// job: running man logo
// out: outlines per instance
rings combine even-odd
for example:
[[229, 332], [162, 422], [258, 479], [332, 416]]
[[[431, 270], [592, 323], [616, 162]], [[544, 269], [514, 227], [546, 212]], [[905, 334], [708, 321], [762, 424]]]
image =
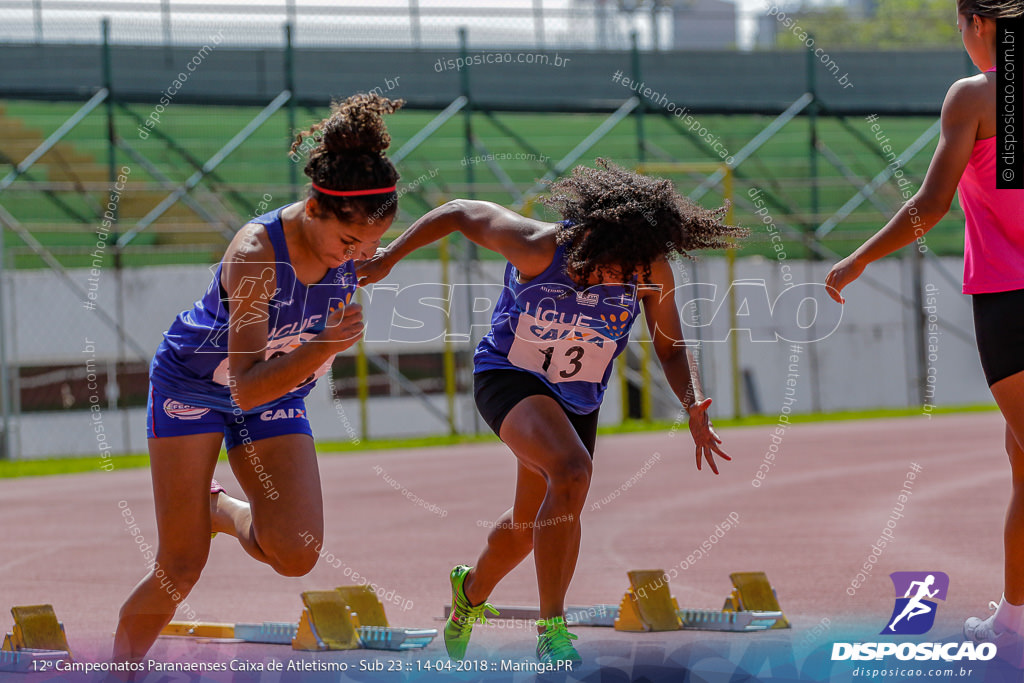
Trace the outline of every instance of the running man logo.
[[946, 600], [949, 584], [948, 574], [941, 572], [895, 572], [889, 575], [893, 582], [896, 597], [894, 609], [889, 622], [880, 634], [919, 635], [928, 632], [934, 624], [938, 604], [934, 600]]

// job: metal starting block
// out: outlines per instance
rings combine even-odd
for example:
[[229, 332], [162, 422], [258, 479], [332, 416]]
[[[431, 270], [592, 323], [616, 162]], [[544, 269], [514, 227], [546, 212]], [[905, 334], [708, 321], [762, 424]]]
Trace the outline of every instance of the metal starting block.
[[295, 650], [316, 651], [349, 649], [406, 650], [426, 647], [437, 635], [437, 629], [410, 629], [389, 627], [383, 606], [368, 585], [356, 586], [343, 586], [333, 590], [303, 592], [302, 599], [305, 607], [298, 623], [284, 622], [240, 623], [236, 624], [171, 622], [160, 634], [189, 637], [234, 639], [246, 642], [291, 645]]
[[[577, 626], [612, 627], [619, 631], [639, 632], [695, 630], [745, 632], [766, 630], [772, 628], [788, 628], [789, 624], [779, 606], [773, 590], [763, 572], [737, 573], [729, 575], [736, 587], [723, 610], [680, 608], [670, 592], [665, 572], [658, 570], [636, 570], [627, 572], [631, 583], [619, 605], [600, 604], [589, 607], [573, 606], [565, 608], [566, 625]], [[500, 613], [495, 619], [514, 619], [533, 620], [540, 619], [540, 609], [531, 607], [495, 606]], [[450, 614], [451, 606], [445, 605], [444, 619]], [[766, 600], [766, 587], [771, 601]]]
[[437, 629], [403, 629], [390, 627], [383, 606], [372, 589], [365, 585], [340, 587], [333, 591], [312, 591], [301, 594], [306, 605], [291, 643], [294, 649], [311, 651], [360, 648], [386, 650], [399, 650], [421, 648], [430, 643], [437, 634]]
[[235, 624], [227, 623], [197, 622], [186, 622], [172, 621], [160, 631], [160, 636], [176, 636], [197, 638], [224, 639], [234, 639]]
[[723, 611], [779, 612], [780, 616], [771, 628], [779, 629], [786, 628], [791, 628], [791, 624], [782, 612], [776, 593], [764, 572], [738, 572], [730, 574], [730, 578], [735, 588], [726, 599], [723, 607]]
[[53, 670], [57, 662], [66, 661], [70, 659], [68, 652], [64, 651], [25, 649], [13, 651], [0, 650], [0, 672], [6, 672], [29, 673], [47, 670]]
[[637, 632], [667, 631], [678, 630], [683, 626], [678, 613], [679, 607], [674, 597], [670, 594], [665, 572], [658, 570], [630, 570], [628, 574], [631, 586], [626, 590], [619, 607], [619, 614], [614, 623], [615, 630]]
[[48, 605], [14, 606], [11, 610], [15, 622], [11, 633], [6, 634], [0, 652], [0, 671], [32, 672], [38, 670], [39, 662], [69, 661], [73, 659], [68, 644], [63, 624], [58, 621], [52, 606]]
[[773, 628], [780, 618], [784, 618], [781, 611], [723, 611], [700, 609], [681, 609], [678, 613], [681, 620], [683, 629], [721, 631], [758, 631]]
[[[372, 626], [357, 626], [356, 631], [362, 648], [384, 650], [402, 650], [422, 648], [429, 644], [437, 635], [437, 629], [412, 629]], [[245, 642], [275, 644], [291, 644], [297, 635], [299, 624], [284, 622], [264, 622], [259, 624], [251, 623], [240, 623], [235, 625], [234, 637]]]
[[623, 598], [615, 625], [616, 630], [640, 632], [675, 630], [679, 629], [725, 631], [758, 631], [773, 628], [788, 628], [789, 624], [779, 606], [775, 593], [763, 572], [734, 573], [729, 576], [735, 587], [722, 610], [679, 608], [675, 598], [671, 596], [665, 571], [657, 570], [628, 571], [631, 584]]

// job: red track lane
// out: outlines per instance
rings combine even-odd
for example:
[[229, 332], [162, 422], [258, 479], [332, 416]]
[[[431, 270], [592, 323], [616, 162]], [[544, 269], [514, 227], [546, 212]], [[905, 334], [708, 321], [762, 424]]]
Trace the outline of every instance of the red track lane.
[[[789, 634], [795, 641], [826, 616], [834, 627], [850, 619], [869, 620], [881, 629], [893, 606], [892, 570], [939, 570], [951, 575], [949, 595], [936, 626], [952, 633], [967, 615], [987, 613], [986, 603], [1001, 596], [1001, 527], [1009, 492], [1009, 467], [1003, 449], [1003, 422], [996, 413], [797, 425], [789, 428], [759, 489], [751, 485], [770, 445], [774, 426], [723, 430], [724, 447], [735, 459], [721, 465], [722, 475], [696, 471], [688, 431], [600, 437], [586, 512], [580, 561], [569, 595], [569, 604], [618, 603], [627, 586], [627, 569], [679, 569], [671, 589], [682, 607], [720, 608], [731, 588], [730, 571], [765, 570], [795, 628]], [[447, 575], [454, 563], [473, 563], [486, 538], [488, 524], [511, 504], [515, 461], [501, 443], [321, 457], [326, 513], [326, 548], [344, 564], [340, 571], [323, 560], [304, 578], [284, 578], [249, 558], [230, 537], [217, 536], [203, 577], [187, 600], [202, 621], [296, 621], [301, 610], [300, 591], [353, 583], [346, 566], [412, 605], [386, 604], [392, 626], [440, 628], [442, 608], [450, 599]], [[148, 470], [116, 470], [79, 475], [0, 480], [0, 605], [53, 603], [79, 659], [100, 660], [108, 657], [120, 603], [144, 573], [144, 558], [127, 530], [119, 503], [130, 508], [148, 543], [157, 544]], [[913, 462], [921, 466], [903, 515], [868, 579], [851, 597], [847, 591], [887, 522]], [[510, 628], [477, 626], [469, 654], [500, 650], [503, 656], [531, 654], [535, 641], [528, 627]], [[161, 639], [151, 653], [155, 658], [255, 656], [255, 647]], [[607, 629], [577, 628], [582, 654], [597, 641], [624, 640], [636, 644], [680, 644], [705, 636], [699, 633], [626, 634]], [[495, 604], [537, 605], [535, 574], [531, 557], [498, 587], [491, 599]], [[691, 564], [686, 561], [732, 512], [740, 523]], [[241, 493], [226, 463], [216, 474], [234, 496]], [[427, 652], [441, 658], [445, 649], [438, 638]], [[280, 658], [290, 656], [290, 648], [270, 649]]]

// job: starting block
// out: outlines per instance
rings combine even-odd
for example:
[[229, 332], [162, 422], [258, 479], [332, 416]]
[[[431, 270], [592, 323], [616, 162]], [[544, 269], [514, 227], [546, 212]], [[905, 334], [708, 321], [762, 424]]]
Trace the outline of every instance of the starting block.
[[[680, 608], [671, 593], [664, 572], [660, 570], [634, 570], [628, 572], [630, 584], [619, 605], [598, 604], [590, 607], [568, 606], [565, 611], [566, 624], [578, 626], [613, 627], [618, 631], [645, 632], [689, 630], [748, 632], [790, 627], [763, 572], [731, 574], [731, 578], [736, 589], [723, 610]], [[495, 606], [500, 613], [499, 619], [540, 619], [540, 612], [538, 608]], [[445, 619], [450, 614], [451, 606], [445, 605]], [[765, 593], [766, 588], [772, 602], [767, 601]]]
[[72, 658], [63, 625], [59, 622], [51, 605], [13, 606], [11, 610], [15, 622], [11, 633], [6, 634], [0, 652], [0, 671], [10, 671], [29, 672], [38, 670], [38, 662], [70, 661]]
[[630, 585], [620, 603], [618, 616], [614, 622], [614, 630], [636, 632], [667, 631], [678, 630], [683, 626], [678, 613], [679, 607], [674, 597], [670, 594], [665, 573], [660, 570], [633, 570], [628, 572]]
[[160, 632], [160, 636], [176, 636], [197, 638], [224, 639], [234, 639], [235, 624], [202, 622], [198, 623], [172, 621]]
[[293, 649], [307, 651], [358, 649], [360, 645], [356, 630], [359, 624], [358, 614], [354, 613], [337, 591], [308, 591], [301, 594], [305, 607], [299, 621], [296, 634], [292, 641]]
[[738, 572], [730, 574], [730, 578], [735, 588], [726, 599], [722, 609], [729, 612], [758, 611], [779, 612], [780, 616], [771, 629], [791, 628], [791, 624], [782, 612], [775, 591], [764, 572]]
[[[437, 634], [437, 629], [412, 629], [370, 626], [360, 626], [356, 628], [361, 646], [365, 649], [390, 650], [395, 651], [422, 648], [429, 644]], [[246, 642], [272, 644], [291, 644], [298, 634], [299, 624], [285, 622], [264, 622], [259, 624], [251, 623], [240, 623], [235, 625], [235, 638]]]
[[299, 623], [283, 622], [243, 623], [234, 624], [171, 622], [160, 635], [233, 639], [246, 642], [272, 644], [290, 644], [295, 650], [316, 651], [353, 649], [404, 650], [426, 647], [437, 635], [437, 629], [410, 629], [389, 627], [383, 606], [369, 586], [341, 586], [335, 590], [302, 592], [304, 607]]

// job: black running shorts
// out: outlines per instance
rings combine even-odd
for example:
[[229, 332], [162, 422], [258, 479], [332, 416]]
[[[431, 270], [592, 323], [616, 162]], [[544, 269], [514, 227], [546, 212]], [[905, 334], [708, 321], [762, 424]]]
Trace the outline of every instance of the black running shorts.
[[997, 382], [1024, 370], [1024, 290], [1013, 290], [1005, 292], [977, 294], [972, 296], [975, 331], [981, 362], [989, 387]]
[[557, 402], [574, 428], [589, 453], [593, 457], [597, 433], [599, 409], [584, 415], [579, 415], [565, 409], [547, 385], [534, 375], [528, 372], [519, 370], [486, 370], [474, 375], [474, 396], [480, 414], [495, 433], [500, 436], [500, 429], [505, 418], [514, 406], [527, 397], [534, 395], [548, 396]]

